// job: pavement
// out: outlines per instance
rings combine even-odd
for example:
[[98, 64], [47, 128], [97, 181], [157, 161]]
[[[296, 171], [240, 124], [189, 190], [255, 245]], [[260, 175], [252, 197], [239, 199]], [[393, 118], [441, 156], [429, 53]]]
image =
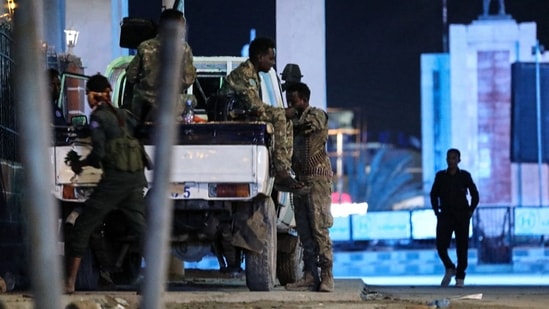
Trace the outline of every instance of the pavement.
[[366, 284], [364, 293], [366, 298], [365, 303], [375, 303], [377, 299], [383, 298], [387, 299], [402, 300], [409, 304], [400, 308], [442, 308], [431, 305], [436, 301], [447, 300], [450, 304], [449, 308], [521, 308], [537, 309], [548, 308], [549, 296], [549, 286], [518, 286], [470, 285], [463, 288], [432, 286], [398, 285], [374, 285]]
[[[496, 286], [507, 287], [512, 286], [529, 288], [530, 287], [545, 286], [549, 287], [549, 274], [544, 274], [540, 273], [536, 274], [490, 273], [492, 274], [469, 274], [466, 276], [465, 283], [467, 287], [491, 286], [498, 287]], [[443, 276], [443, 272], [439, 275], [412, 275], [390, 276], [376, 276], [360, 277], [364, 282], [371, 285], [394, 286], [438, 286]], [[351, 277], [339, 277], [342, 278], [353, 278]], [[453, 281], [451, 285], [456, 284]]]
[[[271, 292], [248, 292], [244, 277], [220, 281], [210, 278], [197, 278], [176, 284], [171, 284], [168, 291], [163, 293], [162, 300], [166, 308], [199, 308], [203, 309], [248, 308], [269, 308], [286, 309], [307, 308], [335, 308], [342, 309], [360, 308], [381, 309], [401, 308], [418, 309], [437, 308], [436, 302], [448, 301], [448, 308], [493, 308], [524, 308], [539, 309], [548, 307], [549, 297], [549, 286], [509, 286], [473, 285], [462, 288], [448, 287], [444, 288], [432, 285], [382, 285], [370, 284], [373, 280], [347, 279], [336, 278], [335, 283], [336, 289], [334, 293], [304, 292], [289, 292], [279, 285]], [[110, 291], [108, 292], [77, 292], [72, 295], [63, 295], [61, 300], [64, 308], [78, 309], [101, 308], [138, 309], [141, 296], [131, 291]], [[17, 309], [41, 308], [34, 303], [31, 293], [9, 293], [0, 295], [0, 308]]]
[[[470, 253], [470, 262], [464, 288], [457, 288], [452, 285], [444, 288], [439, 286], [444, 271], [433, 250], [403, 251], [395, 251], [382, 252], [336, 252], [334, 258], [334, 274], [336, 278], [336, 291], [332, 293], [300, 292], [289, 292], [279, 285], [272, 292], [249, 292], [246, 287], [244, 276], [232, 278], [220, 278], [216, 276], [218, 267], [216, 258], [208, 257], [197, 263], [185, 263], [186, 275], [184, 281], [170, 284], [168, 291], [162, 295], [167, 308], [197, 308], [208, 309], [213, 308], [335, 308], [408, 308], [412, 309], [437, 308], [434, 302], [445, 300], [449, 302], [449, 308], [549, 308], [549, 267], [547, 250], [520, 255], [530, 260], [514, 259], [515, 264], [495, 265], [479, 265], [474, 251]], [[63, 297], [63, 304], [75, 304], [74, 309], [101, 308], [133, 309], [139, 306], [140, 296], [131, 291], [116, 291], [112, 292], [78, 292], [73, 295]], [[33, 301], [31, 293], [16, 293], [0, 294], [0, 309], [20, 309], [33, 308]], [[202, 271], [192, 272], [196, 268], [209, 271], [210, 276], [201, 276]], [[535, 263], [535, 267], [525, 267], [523, 262]]]

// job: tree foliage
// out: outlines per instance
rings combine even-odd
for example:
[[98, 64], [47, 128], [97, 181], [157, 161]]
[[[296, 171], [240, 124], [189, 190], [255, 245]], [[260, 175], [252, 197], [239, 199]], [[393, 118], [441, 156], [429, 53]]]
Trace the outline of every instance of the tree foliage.
[[421, 182], [414, 178], [414, 175], [410, 172], [410, 168], [414, 166], [416, 158], [415, 153], [410, 150], [396, 149], [385, 146], [375, 150], [371, 155], [367, 149], [360, 150], [358, 158], [352, 163], [347, 165], [349, 191], [354, 201], [366, 201], [368, 204], [368, 211], [392, 210], [393, 205], [413, 197], [422, 195]]

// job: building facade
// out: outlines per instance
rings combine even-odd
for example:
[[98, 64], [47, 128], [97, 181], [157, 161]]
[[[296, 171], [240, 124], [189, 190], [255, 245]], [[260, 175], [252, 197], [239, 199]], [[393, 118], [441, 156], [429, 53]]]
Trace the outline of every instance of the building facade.
[[[446, 167], [445, 158], [447, 148], [459, 148], [462, 156], [461, 167], [471, 171], [481, 193], [481, 205], [490, 206], [531, 206], [548, 205], [547, 179], [548, 173], [547, 164], [523, 163], [511, 163], [512, 111], [512, 64], [518, 62], [532, 62], [536, 59], [531, 49], [536, 45], [536, 24], [532, 22], [524, 23], [517, 23], [508, 15], [482, 17], [468, 25], [449, 25], [449, 54], [423, 54], [421, 60], [423, 165], [425, 193], [429, 191], [436, 171]], [[546, 185], [540, 187], [540, 181]]]

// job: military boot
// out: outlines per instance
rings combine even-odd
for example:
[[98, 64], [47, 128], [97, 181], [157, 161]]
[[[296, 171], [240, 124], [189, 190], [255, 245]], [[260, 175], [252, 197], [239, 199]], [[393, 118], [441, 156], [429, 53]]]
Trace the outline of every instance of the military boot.
[[315, 281], [313, 275], [308, 271], [307, 270], [302, 278], [295, 282], [286, 284], [285, 289], [289, 291], [314, 291], [315, 289]]
[[332, 266], [330, 266], [321, 269], [321, 281], [319, 289], [320, 292], [333, 292], [334, 290], [334, 280], [332, 270]]

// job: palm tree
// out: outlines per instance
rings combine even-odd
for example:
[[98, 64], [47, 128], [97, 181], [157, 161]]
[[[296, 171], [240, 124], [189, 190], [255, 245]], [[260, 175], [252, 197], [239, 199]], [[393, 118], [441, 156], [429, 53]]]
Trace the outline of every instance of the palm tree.
[[419, 159], [417, 153], [413, 151], [404, 149], [396, 149], [386, 146], [377, 149], [371, 156], [366, 150], [361, 150], [355, 164], [351, 164], [347, 166], [349, 191], [354, 201], [366, 201], [368, 204], [368, 211], [392, 210], [394, 204], [410, 198], [423, 195], [422, 190], [421, 182], [414, 178], [414, 176], [409, 170]]

